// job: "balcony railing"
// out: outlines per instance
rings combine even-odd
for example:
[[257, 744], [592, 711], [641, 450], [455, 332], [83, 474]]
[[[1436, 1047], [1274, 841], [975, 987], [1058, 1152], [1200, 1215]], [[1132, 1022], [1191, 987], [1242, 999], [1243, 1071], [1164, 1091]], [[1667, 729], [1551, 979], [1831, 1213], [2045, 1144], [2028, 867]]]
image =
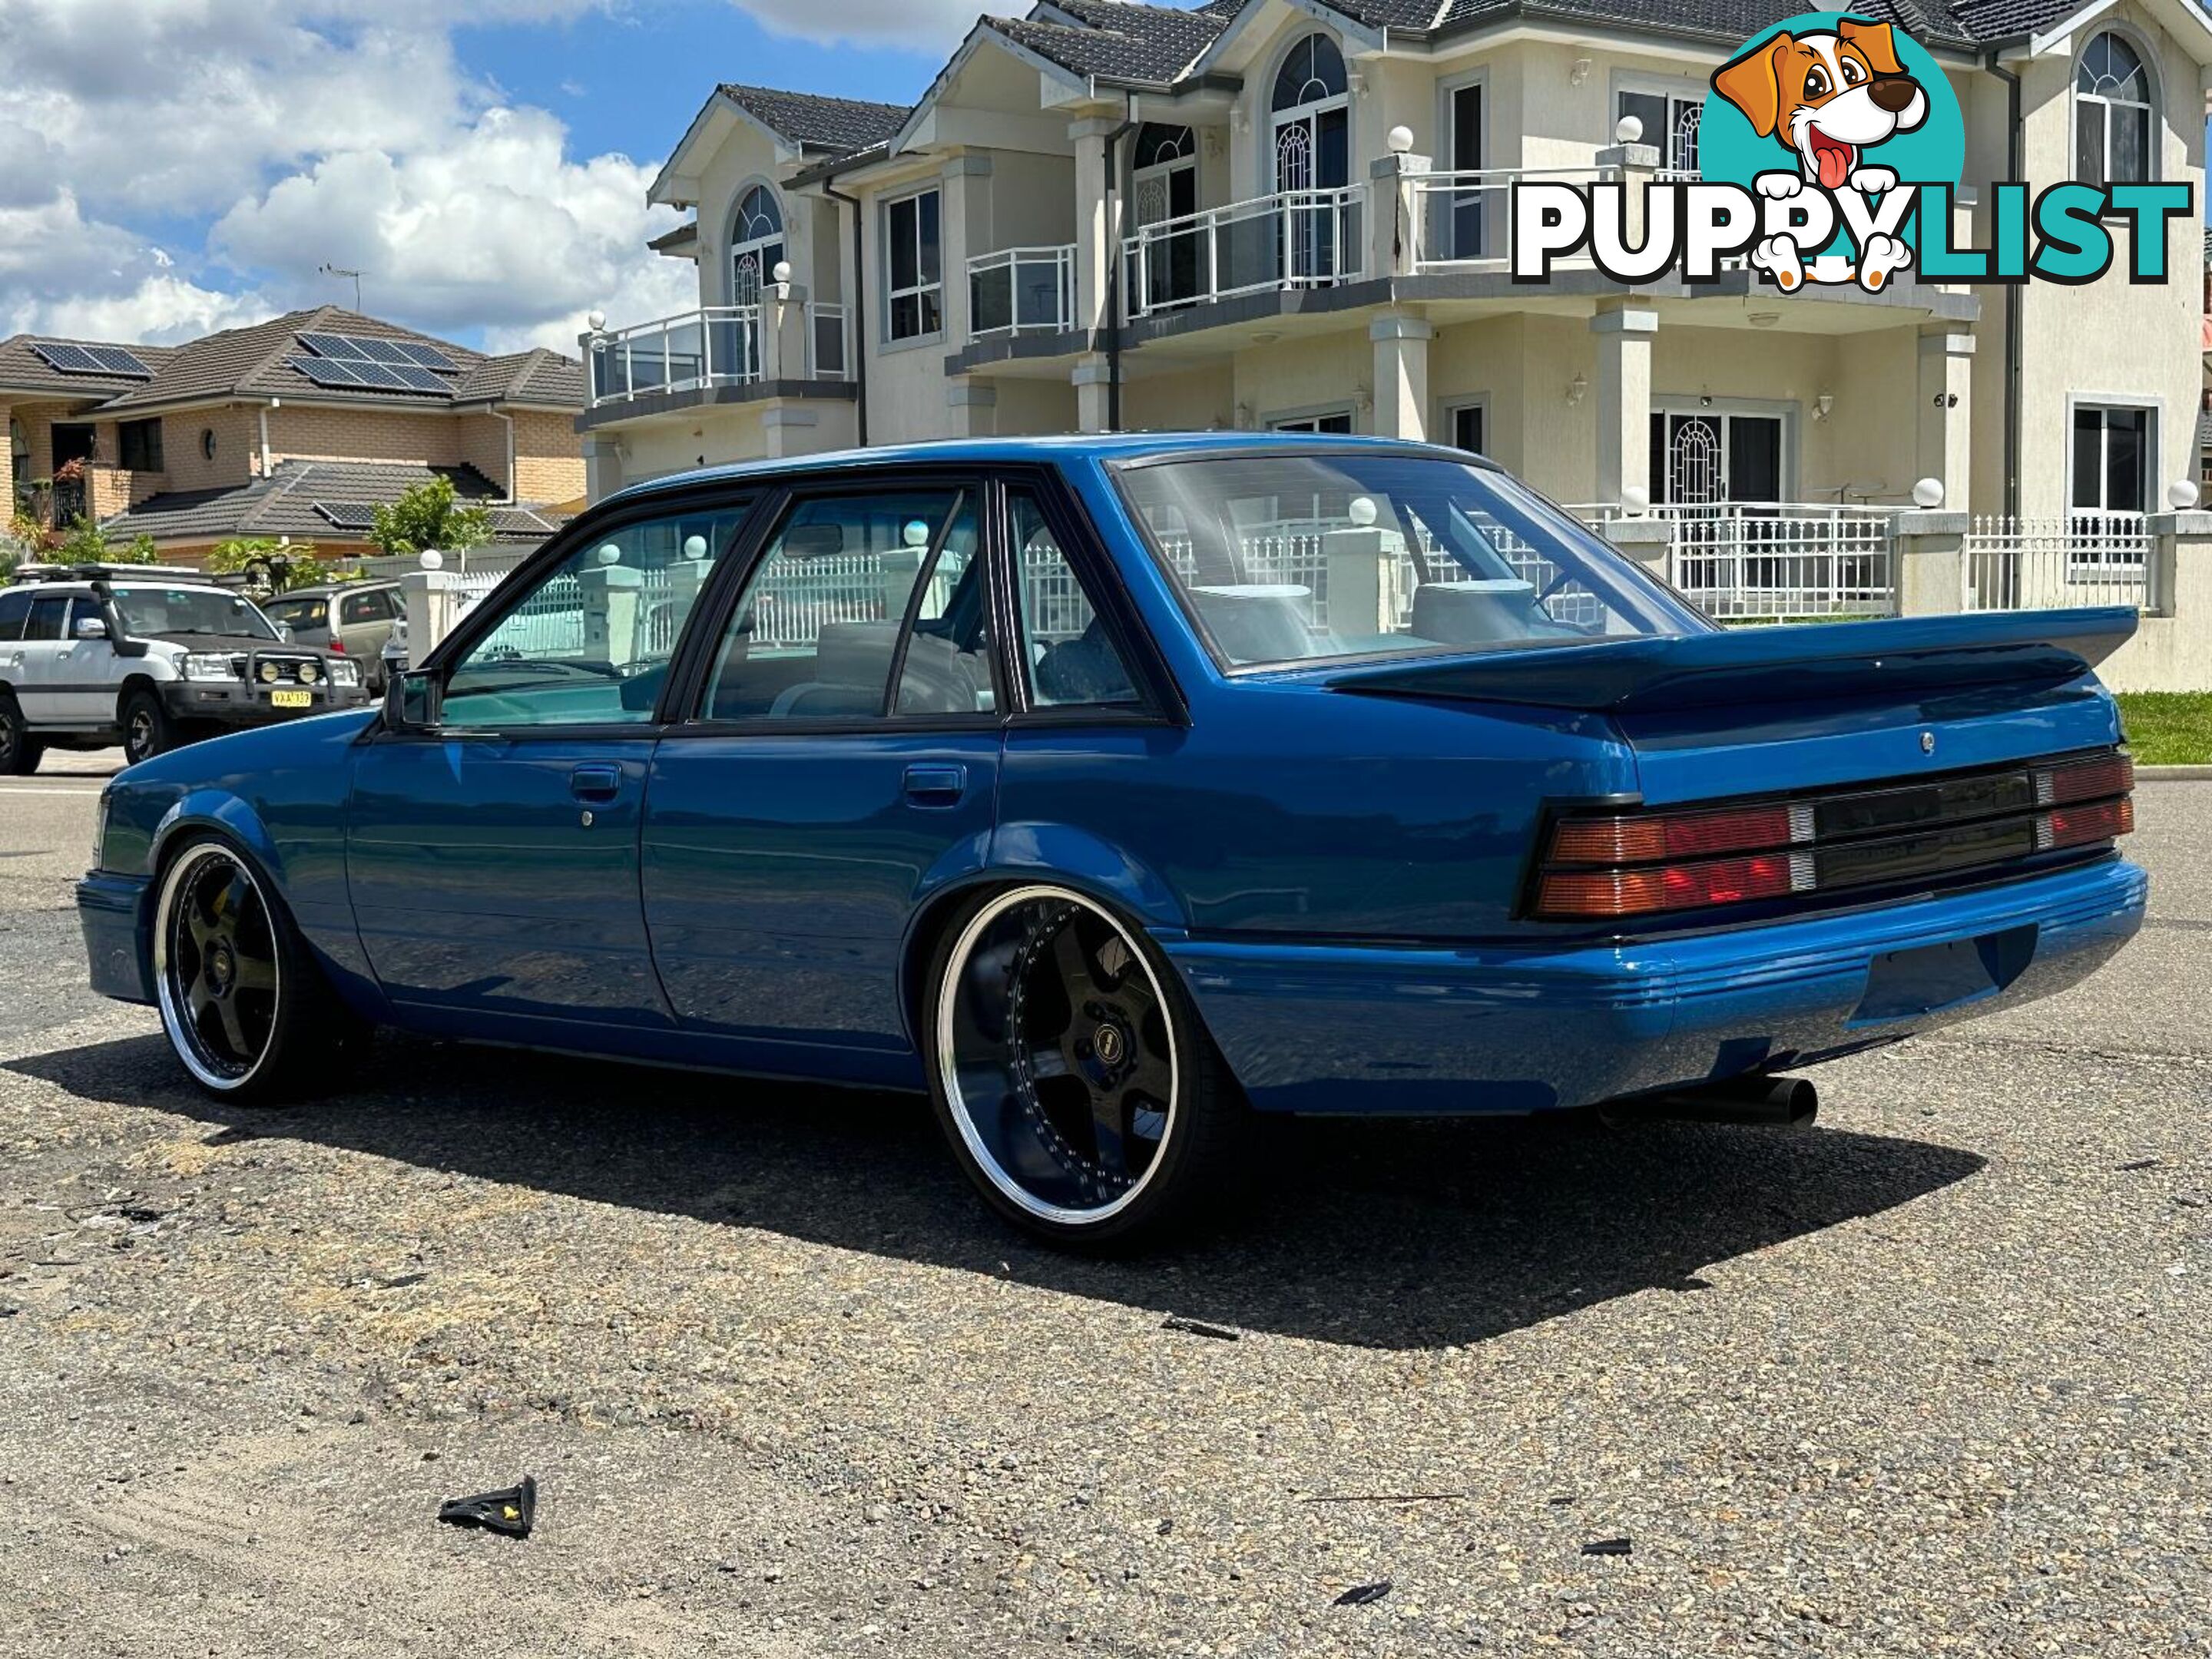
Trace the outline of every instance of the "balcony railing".
[[592, 406], [654, 394], [749, 384], [761, 378], [763, 360], [759, 307], [705, 308], [611, 331], [592, 340], [589, 366]]
[[1131, 319], [1260, 291], [1333, 286], [1364, 274], [1366, 192], [1362, 186], [1284, 192], [1146, 225], [1124, 241], [1126, 308]]
[[1620, 178], [1618, 169], [1589, 167], [1577, 168], [1470, 170], [1415, 175], [1411, 181], [1415, 200], [1413, 270], [1423, 274], [1442, 270], [1504, 266], [1510, 258], [1511, 192], [1516, 183], [1540, 180], [1586, 185]]
[[1065, 332], [1075, 326], [1076, 248], [1073, 246], [1010, 249], [975, 257], [969, 261], [971, 336], [978, 338], [1034, 332]]

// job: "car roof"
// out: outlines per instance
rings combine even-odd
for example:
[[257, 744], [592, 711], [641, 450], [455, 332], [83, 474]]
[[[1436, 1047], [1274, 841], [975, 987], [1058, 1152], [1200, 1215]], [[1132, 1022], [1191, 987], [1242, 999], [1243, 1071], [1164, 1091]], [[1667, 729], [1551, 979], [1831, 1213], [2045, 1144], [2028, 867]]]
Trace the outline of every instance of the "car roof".
[[1255, 452], [1327, 454], [1348, 450], [1417, 454], [1496, 469], [1493, 461], [1460, 449], [1390, 438], [1296, 433], [1204, 432], [1085, 434], [995, 439], [959, 439], [841, 451], [696, 469], [641, 482], [611, 495], [599, 506], [645, 500], [661, 493], [718, 482], [737, 483], [797, 477], [842, 468], [874, 468], [908, 465], [969, 465], [1016, 463], [1119, 462]]
[[[119, 577], [109, 580], [105, 585], [109, 590], [153, 587], [173, 590], [182, 589], [230, 595], [235, 591], [206, 580], [150, 576], [147, 577]], [[0, 592], [40, 595], [81, 596], [94, 592], [94, 584], [86, 580], [46, 580], [16, 581], [0, 588]]]

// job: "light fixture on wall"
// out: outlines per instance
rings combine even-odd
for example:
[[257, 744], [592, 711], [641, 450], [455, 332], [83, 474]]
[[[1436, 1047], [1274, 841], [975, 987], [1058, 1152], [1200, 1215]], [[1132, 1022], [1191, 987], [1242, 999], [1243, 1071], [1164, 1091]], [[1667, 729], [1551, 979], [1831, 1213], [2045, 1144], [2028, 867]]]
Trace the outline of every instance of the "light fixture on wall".
[[1254, 411], [1250, 404], [1240, 401], [1234, 406], [1234, 423], [1237, 430], [1251, 431], [1254, 426]]
[[1568, 385], [1565, 393], [1565, 401], [1569, 406], [1579, 405], [1586, 395], [1589, 383], [1585, 375], [1577, 373]]
[[1570, 84], [1577, 87], [1583, 85], [1587, 79], [1592, 69], [1592, 59], [1588, 57], [1580, 57], [1572, 61], [1570, 71]]
[[1374, 395], [1371, 388], [1364, 382], [1355, 386], [1353, 400], [1356, 409], [1363, 413], [1371, 412], [1374, 406]]
[[1931, 400], [1932, 406], [1940, 409], [1956, 408], [1959, 400], [1957, 394], [1953, 392], [1940, 392], [1934, 395]]
[[1816, 395], [1813, 400], [1814, 417], [1816, 421], [1826, 421], [1832, 413], [1835, 400], [1833, 393], [1824, 392]]

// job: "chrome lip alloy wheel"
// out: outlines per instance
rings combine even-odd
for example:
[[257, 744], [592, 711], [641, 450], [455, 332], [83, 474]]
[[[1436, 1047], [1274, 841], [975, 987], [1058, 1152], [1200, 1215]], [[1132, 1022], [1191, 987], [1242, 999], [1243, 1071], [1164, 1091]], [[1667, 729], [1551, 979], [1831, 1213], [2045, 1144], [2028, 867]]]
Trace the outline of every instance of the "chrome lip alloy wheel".
[[1168, 1004], [1149, 961], [1112, 915], [1080, 896], [1056, 887], [1018, 888], [995, 898], [969, 921], [955, 944], [938, 1000], [939, 1066], [952, 1118], [965, 1146], [995, 1188], [1030, 1216], [1068, 1226], [1097, 1224], [1132, 1205], [1157, 1172], [1175, 1126], [1180, 1071]]
[[155, 974], [161, 1013], [174, 1050], [196, 1079], [212, 1090], [234, 1090], [251, 1079], [267, 1057], [282, 994], [273, 921], [258, 879], [240, 859], [221, 846], [208, 844], [188, 848], [164, 878], [155, 931]]

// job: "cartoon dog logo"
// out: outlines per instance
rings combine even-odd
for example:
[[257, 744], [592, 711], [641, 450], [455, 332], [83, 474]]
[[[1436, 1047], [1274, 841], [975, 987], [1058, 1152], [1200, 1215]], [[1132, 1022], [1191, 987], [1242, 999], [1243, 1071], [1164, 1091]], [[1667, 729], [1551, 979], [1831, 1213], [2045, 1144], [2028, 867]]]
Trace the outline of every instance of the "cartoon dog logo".
[[[1929, 96], [1899, 60], [1892, 26], [1844, 16], [1834, 30], [1778, 34], [1724, 64], [1711, 77], [1714, 90], [1741, 111], [1760, 137], [1771, 137], [1797, 161], [1797, 170], [1762, 172], [1754, 181], [1761, 196], [1786, 200], [1812, 184], [1832, 193], [1847, 188], [1868, 196], [1895, 188], [1899, 177], [1893, 169], [1866, 161], [1867, 153], [1894, 136], [1919, 127], [1929, 117]], [[1893, 272], [1911, 264], [1911, 248], [1896, 236], [1875, 235], [1860, 250], [1854, 276], [1870, 291], [1882, 287]], [[1772, 236], [1757, 244], [1751, 262], [1771, 272], [1785, 292], [1796, 289], [1806, 278], [1799, 247], [1788, 237]]]

